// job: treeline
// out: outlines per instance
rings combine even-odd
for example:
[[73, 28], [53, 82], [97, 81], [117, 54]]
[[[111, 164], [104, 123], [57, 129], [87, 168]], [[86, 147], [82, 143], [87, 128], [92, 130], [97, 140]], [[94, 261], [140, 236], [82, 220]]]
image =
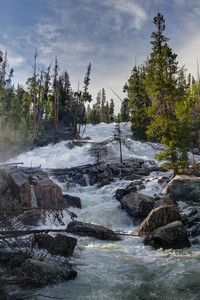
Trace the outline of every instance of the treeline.
[[200, 86], [199, 77], [196, 81], [192, 75], [186, 76], [186, 69], [178, 66], [177, 56], [168, 45], [169, 39], [164, 35], [165, 27], [165, 20], [162, 14], [158, 13], [153, 20], [156, 30], [152, 32], [151, 39], [152, 50], [147, 60], [140, 66], [134, 66], [132, 70], [131, 75], [124, 87], [124, 92], [126, 92], [126, 97], [123, 102], [121, 114], [126, 119], [130, 118], [132, 125], [133, 134], [136, 139], [149, 140], [162, 143], [165, 146], [157, 158], [166, 161], [166, 167], [173, 168], [176, 174], [179, 168], [183, 168], [187, 166], [188, 162], [188, 151], [195, 147], [199, 148], [200, 114]]
[[195, 147], [200, 148], [200, 84], [199, 77], [196, 81], [190, 73], [187, 77], [185, 68], [178, 66], [177, 56], [168, 44], [169, 38], [164, 35], [165, 27], [165, 20], [162, 14], [158, 13], [153, 20], [156, 30], [152, 32], [151, 39], [152, 50], [148, 58], [142, 65], [133, 67], [130, 77], [124, 87], [125, 97], [122, 101], [120, 113], [115, 117], [113, 99], [107, 101], [104, 87], [99, 92], [95, 100], [93, 100], [89, 90], [92, 63], [89, 63], [83, 80], [83, 88], [72, 91], [69, 75], [67, 71], [60, 73], [57, 59], [45, 70], [38, 71], [37, 64], [37, 53], [35, 53], [32, 75], [26, 82], [26, 88], [19, 85], [15, 88], [12, 84], [12, 78], [14, 74], [14, 70], [7, 71], [7, 53], [0, 52], [0, 144], [2, 153], [11, 144], [17, 145], [32, 144], [50, 131], [53, 136], [58, 136], [61, 129], [68, 127], [74, 136], [80, 136], [81, 126], [88, 123], [97, 124], [101, 122], [109, 123], [115, 121], [131, 121], [133, 134], [136, 139], [160, 142], [165, 146], [157, 158], [166, 161], [166, 167], [173, 168], [176, 174], [179, 168], [185, 168], [188, 163], [188, 151]]
[[67, 71], [60, 73], [57, 57], [53, 66], [51, 65], [45, 70], [39, 70], [37, 66], [37, 54], [35, 51], [32, 75], [26, 82], [26, 88], [19, 84], [16, 89], [12, 83], [12, 78], [14, 75], [14, 70], [7, 71], [8, 64], [7, 53], [0, 52], [0, 136], [1, 152], [5, 152], [11, 144], [20, 146], [31, 145], [47, 133], [51, 132], [53, 136], [59, 135], [59, 131], [64, 128], [69, 128], [74, 136], [79, 136], [80, 132], [81, 126], [87, 123], [97, 124], [100, 122], [113, 122], [115, 118], [114, 113], [114, 101], [111, 99], [109, 103], [106, 99], [105, 89], [103, 89], [98, 93], [96, 101], [91, 108], [89, 104], [92, 100], [92, 96], [89, 91], [90, 78], [92, 65], [89, 62], [83, 81], [83, 88], [73, 91], [71, 85], [69, 75]]

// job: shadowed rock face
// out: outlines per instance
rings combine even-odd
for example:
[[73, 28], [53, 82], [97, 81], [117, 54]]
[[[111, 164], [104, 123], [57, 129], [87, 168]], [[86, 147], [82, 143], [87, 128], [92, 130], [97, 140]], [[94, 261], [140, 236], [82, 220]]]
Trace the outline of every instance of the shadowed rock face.
[[186, 247], [190, 247], [191, 245], [187, 235], [186, 229], [182, 223], [181, 221], [176, 221], [163, 226], [156, 229], [150, 234], [146, 236], [144, 240], [144, 244], [147, 245], [151, 246], [157, 249], [158, 248], [168, 249], [169, 248], [176, 249], [180, 249]]

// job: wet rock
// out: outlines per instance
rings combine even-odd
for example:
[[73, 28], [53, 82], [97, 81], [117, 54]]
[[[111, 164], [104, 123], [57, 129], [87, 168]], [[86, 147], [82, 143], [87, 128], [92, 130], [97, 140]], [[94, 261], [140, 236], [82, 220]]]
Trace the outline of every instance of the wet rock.
[[1, 281], [0, 279], [0, 299], [3, 300], [8, 300], [9, 298], [7, 296], [5, 289], [5, 287]]
[[0, 169], [0, 193], [1, 195], [5, 195], [7, 190], [9, 189], [9, 186], [5, 179], [3, 175], [3, 173]]
[[196, 224], [195, 224], [190, 231], [190, 235], [193, 236], [200, 236], [200, 223]]
[[45, 179], [41, 180], [37, 180], [36, 184], [34, 186], [35, 194], [37, 199], [38, 207], [44, 209], [54, 209], [65, 208], [61, 206], [64, 204], [62, 192], [61, 188], [51, 180], [49, 179]]
[[167, 224], [181, 219], [180, 213], [178, 209], [173, 205], [163, 205], [156, 208], [154, 208], [144, 220], [139, 227], [138, 232], [139, 235], [142, 235], [147, 234], [153, 232], [156, 228], [167, 225]]
[[21, 202], [21, 206], [29, 208], [31, 207], [31, 190], [29, 180], [27, 175], [22, 172], [19, 168], [14, 166], [15, 167], [6, 167], [4, 170], [4, 174], [7, 184], [8, 184], [11, 191], [12, 196], [15, 197], [20, 197]]
[[65, 263], [60, 263], [56, 261], [42, 261], [34, 259], [27, 259], [22, 265], [20, 269], [19, 270], [18, 275], [19, 279], [23, 278], [23, 282], [21, 283], [24, 283], [28, 285], [39, 286], [43, 286], [51, 283], [55, 283], [59, 281], [74, 279], [77, 275], [76, 271], [72, 269], [70, 265]]
[[117, 189], [115, 195], [116, 199], [120, 201], [124, 196], [128, 194], [129, 193], [125, 190], [127, 189], [119, 188], [121, 189]]
[[158, 207], [162, 205], [173, 205], [177, 206], [177, 202], [169, 197], [168, 196], [164, 196], [166, 197], [159, 199], [156, 201], [155, 202], [154, 208]]
[[33, 226], [37, 226], [41, 220], [42, 220], [44, 216], [42, 211], [37, 209], [32, 209], [27, 211], [26, 211], [17, 218], [17, 222], [18, 221], [25, 225]]
[[142, 218], [144, 219], [152, 209], [154, 207], [155, 199], [149, 196], [140, 194], [136, 192], [133, 192], [129, 194], [124, 196], [120, 201], [122, 208], [124, 208], [130, 216], [132, 216], [136, 218]]
[[81, 199], [79, 197], [73, 196], [67, 194], [63, 194], [64, 202], [64, 203], [63, 207], [67, 207], [65, 208], [72, 207], [81, 208]]
[[68, 232], [82, 236], [88, 236], [96, 238], [102, 240], [112, 240], [116, 241], [120, 240], [120, 239], [116, 233], [110, 229], [103, 226], [87, 223], [75, 221], [73, 221], [69, 223], [66, 230]]
[[185, 175], [177, 175], [169, 182], [167, 187], [165, 192], [171, 196], [169, 197], [177, 201], [179, 200], [183, 201], [200, 202], [200, 177], [191, 176]]
[[25, 262], [27, 258], [31, 258], [29, 254], [27, 253], [20, 252], [18, 253], [13, 253], [11, 254], [10, 252], [10, 257], [8, 265], [11, 270], [21, 267], [21, 265]]
[[163, 226], [156, 229], [150, 234], [146, 236], [144, 240], [144, 244], [147, 245], [151, 246], [157, 249], [161, 247], [161, 248], [166, 249], [172, 248], [173, 249], [180, 249], [186, 247], [190, 247], [191, 245], [187, 235], [187, 232], [184, 226], [181, 221], [175, 221], [164, 226]]
[[[132, 183], [125, 188], [124, 189], [120, 188], [122, 189], [118, 189], [117, 188], [116, 193], [115, 195], [116, 199], [120, 201], [124, 196], [131, 193], [132, 192], [136, 192], [137, 190], [137, 183], [138, 181], [133, 181]], [[139, 182], [141, 185], [142, 181], [139, 181]]]
[[75, 248], [77, 244], [77, 239], [73, 237], [69, 237], [62, 234], [57, 234], [56, 238], [47, 234], [36, 234], [34, 238], [34, 241], [38, 246], [40, 248], [46, 249], [50, 254], [55, 255], [60, 255], [66, 257], [68, 257], [72, 255]]

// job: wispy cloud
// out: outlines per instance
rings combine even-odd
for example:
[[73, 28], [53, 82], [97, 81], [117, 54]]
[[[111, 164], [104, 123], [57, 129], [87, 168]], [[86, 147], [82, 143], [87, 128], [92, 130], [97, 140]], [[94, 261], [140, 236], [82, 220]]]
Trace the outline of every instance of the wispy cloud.
[[119, 1], [113, 0], [105, 0], [101, 1], [108, 7], [109, 7], [110, 11], [114, 13], [115, 15], [115, 21], [118, 26], [116, 27], [120, 28], [124, 25], [125, 19], [126, 16], [128, 19], [128, 25], [130, 29], [140, 29], [146, 19], [146, 13], [144, 9], [141, 5], [138, 4], [138, 1], [133, 1], [127, 0], [129, 1], [117, 0]]

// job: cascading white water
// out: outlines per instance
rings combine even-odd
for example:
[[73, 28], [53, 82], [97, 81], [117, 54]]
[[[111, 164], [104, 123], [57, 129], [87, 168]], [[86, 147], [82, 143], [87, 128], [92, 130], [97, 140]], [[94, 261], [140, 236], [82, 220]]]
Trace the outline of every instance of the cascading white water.
[[[200, 267], [200, 250], [196, 245], [189, 249], [179, 250], [156, 250], [143, 245], [143, 237], [123, 237], [121, 241], [116, 242], [102, 241], [87, 237], [78, 237], [78, 245], [70, 261], [78, 273], [76, 280], [60, 283], [37, 290], [32, 290], [31, 294], [37, 295], [37, 300], [52, 299], [89, 300], [143, 300], [158, 299], [181, 300], [200, 299], [200, 287], [199, 283]], [[117, 188], [126, 186], [130, 182], [123, 180], [111, 184], [98, 189], [94, 186], [83, 187], [79, 186], [69, 188], [66, 184], [59, 183], [64, 192], [80, 197], [82, 204], [82, 209], [72, 209], [77, 215], [79, 221], [90, 222], [106, 226], [117, 231], [121, 230], [130, 232], [135, 230], [132, 219], [120, 207], [119, 203], [113, 196]], [[96, 159], [89, 154], [90, 144], [70, 150], [66, 147], [66, 141], [58, 144], [36, 149], [19, 156], [12, 161], [23, 161], [26, 166], [40, 166], [46, 168], [65, 168], [90, 163], [94, 163]], [[122, 146], [124, 158], [135, 157], [150, 160], [154, 159], [154, 155], [161, 149], [161, 145], [137, 142], [131, 139], [130, 123], [121, 127], [122, 137], [126, 135], [126, 142]], [[84, 136], [88, 136], [94, 141], [99, 142], [110, 138], [109, 147], [113, 157], [119, 158], [119, 144], [112, 139], [115, 133], [115, 124], [101, 124], [96, 126], [88, 125]], [[159, 194], [162, 188], [158, 183], [159, 174], [154, 172], [148, 179], [144, 193], [153, 195]], [[48, 219], [45, 226], [50, 227], [59, 226]], [[66, 224], [71, 220], [66, 213], [63, 220]]]

